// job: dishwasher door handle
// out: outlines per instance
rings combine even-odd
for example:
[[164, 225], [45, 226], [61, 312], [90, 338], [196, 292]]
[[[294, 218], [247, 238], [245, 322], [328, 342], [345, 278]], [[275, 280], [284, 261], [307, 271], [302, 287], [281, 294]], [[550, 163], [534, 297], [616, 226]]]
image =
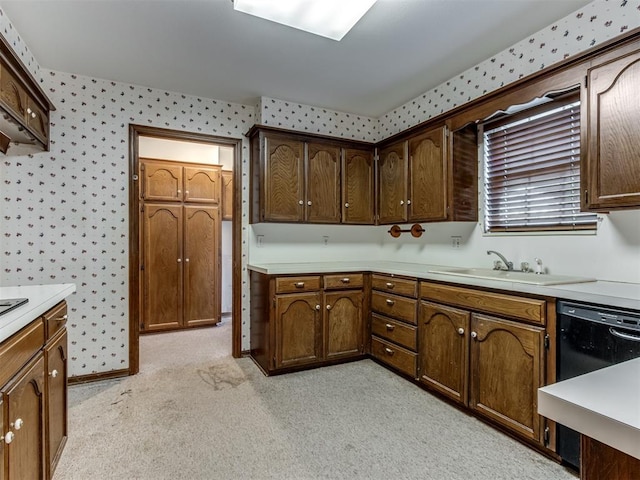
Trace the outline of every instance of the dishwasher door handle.
[[619, 338], [632, 341], [639, 342], [640, 342], [640, 336], [637, 336], [617, 331], [617, 330], [612, 327], [609, 328], [609, 333]]

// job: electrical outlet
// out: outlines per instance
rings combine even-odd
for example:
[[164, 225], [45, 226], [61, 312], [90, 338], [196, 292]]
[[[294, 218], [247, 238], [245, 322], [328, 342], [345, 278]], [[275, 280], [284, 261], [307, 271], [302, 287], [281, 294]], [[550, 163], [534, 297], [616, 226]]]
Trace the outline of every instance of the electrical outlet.
[[264, 245], [264, 235], [257, 235], [256, 239], [257, 241], [257, 246], [258, 248], [262, 248]]
[[328, 246], [329, 240], [329, 236], [323, 236], [322, 238], [322, 242], [324, 247]]
[[451, 247], [454, 249], [458, 249], [460, 248], [461, 238], [460, 236], [451, 236]]

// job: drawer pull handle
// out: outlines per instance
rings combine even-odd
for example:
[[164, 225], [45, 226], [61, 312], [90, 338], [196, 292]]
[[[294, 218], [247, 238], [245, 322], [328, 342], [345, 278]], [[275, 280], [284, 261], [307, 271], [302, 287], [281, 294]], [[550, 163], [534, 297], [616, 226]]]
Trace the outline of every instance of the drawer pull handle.
[[351, 283], [350, 282], [350, 278], [346, 277], [344, 278], [342, 278], [341, 282], [345, 284]]
[[388, 355], [392, 356], [394, 353], [395, 352], [391, 349], [387, 347], [385, 347], [385, 351]]
[[384, 326], [386, 326], [387, 331], [393, 331], [395, 328], [395, 326], [391, 324], [388, 323]]
[[395, 303], [395, 301], [390, 299], [386, 299], [386, 304], [390, 306], [393, 306]]
[[55, 317], [50, 320], [58, 322], [66, 321], [68, 319], [68, 315], [66, 314], [64, 315], [59, 317]]
[[386, 285], [387, 288], [392, 289], [394, 288], [394, 284], [390, 282], [387, 282]]
[[295, 288], [304, 288], [305, 284], [304, 282], [297, 282], [294, 284]]
[[457, 331], [459, 335], [463, 335], [464, 333], [464, 329], [460, 327]]

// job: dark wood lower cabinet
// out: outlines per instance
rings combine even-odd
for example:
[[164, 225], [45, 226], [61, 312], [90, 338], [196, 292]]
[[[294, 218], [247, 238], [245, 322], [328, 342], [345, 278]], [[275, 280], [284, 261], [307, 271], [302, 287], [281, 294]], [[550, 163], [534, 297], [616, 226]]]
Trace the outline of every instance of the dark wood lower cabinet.
[[633, 457], [585, 435], [581, 435], [581, 480], [637, 480], [640, 476], [640, 459]]
[[6, 479], [11, 480], [40, 479], [45, 478], [45, 458], [44, 435], [45, 399], [44, 358], [41, 352], [28, 364], [3, 388], [2, 393], [6, 407], [5, 413], [7, 422], [7, 431], [4, 436], [7, 463], [6, 467]]
[[362, 287], [363, 274], [291, 276], [272, 276], [251, 271], [251, 356], [266, 373], [276, 373], [292, 369], [318, 366], [332, 362], [362, 357], [365, 350], [365, 295]]
[[46, 464], [48, 471], [48, 478], [51, 478], [66, 442], [68, 434], [67, 429], [67, 333], [65, 328], [45, 349], [47, 406], [46, 417], [46, 425], [48, 442]]

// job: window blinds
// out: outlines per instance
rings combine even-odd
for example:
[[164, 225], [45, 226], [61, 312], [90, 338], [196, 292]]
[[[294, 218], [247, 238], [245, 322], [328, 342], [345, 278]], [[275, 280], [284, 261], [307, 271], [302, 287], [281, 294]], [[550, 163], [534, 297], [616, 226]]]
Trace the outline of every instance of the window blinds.
[[512, 231], [579, 230], [596, 228], [596, 213], [580, 213], [580, 106], [578, 101], [559, 107], [552, 107], [541, 113], [487, 130], [484, 134], [484, 182], [485, 232]]

